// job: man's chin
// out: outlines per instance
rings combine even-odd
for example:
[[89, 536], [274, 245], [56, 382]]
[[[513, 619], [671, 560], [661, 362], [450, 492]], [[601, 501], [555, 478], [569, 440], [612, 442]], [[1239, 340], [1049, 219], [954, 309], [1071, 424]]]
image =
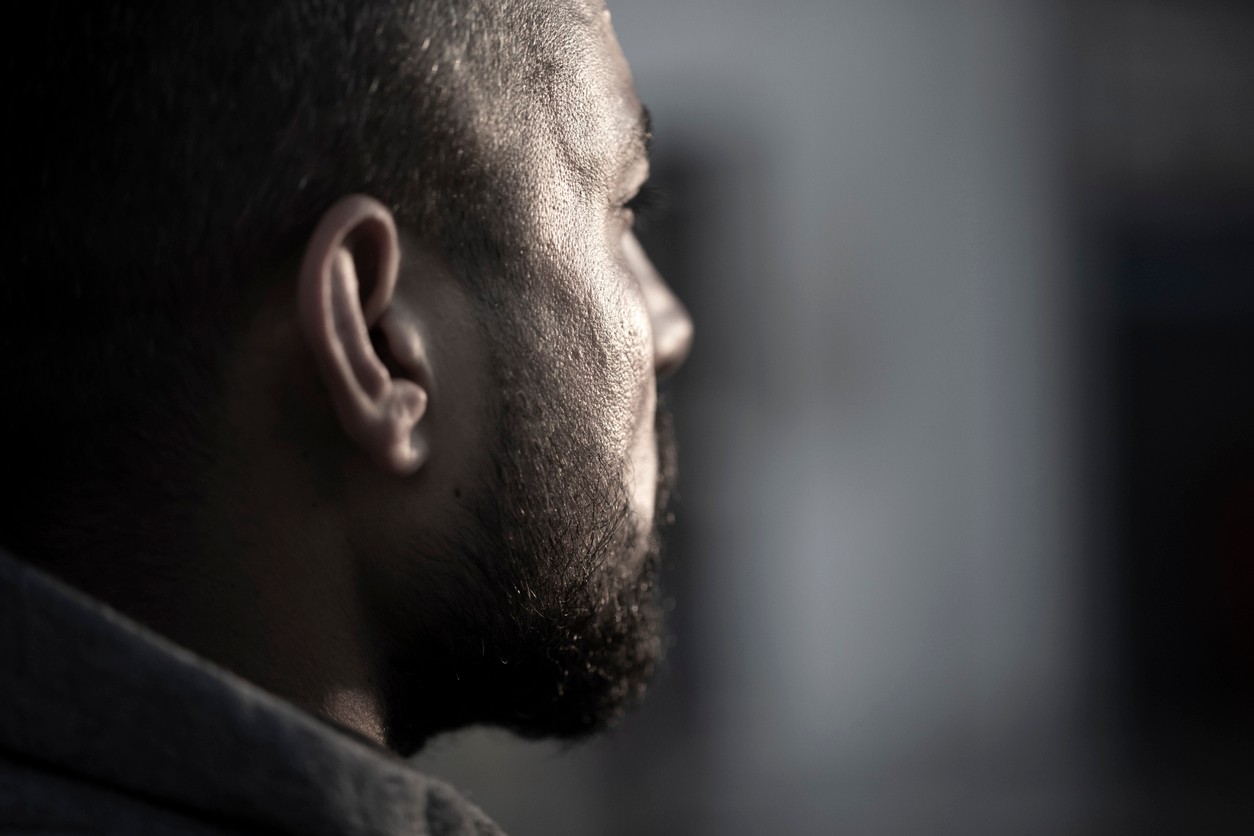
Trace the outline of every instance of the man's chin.
[[662, 547], [661, 530], [670, 518], [669, 506], [676, 475], [676, 450], [670, 414], [663, 405], [658, 409], [656, 423], [657, 463], [656, 491], [651, 519], [643, 520], [623, 501], [611, 534], [583, 554], [579, 562], [586, 570], [580, 578], [567, 577], [561, 604], [544, 617], [535, 607], [535, 598], [513, 601], [519, 608], [513, 620], [524, 638], [519, 655], [531, 662], [516, 668], [515, 689], [505, 691], [508, 718], [498, 723], [526, 737], [582, 738], [611, 728], [641, 701], [664, 654], [664, 624], [658, 580]]
[[[546, 481], [541, 459], [498, 461], [497, 474], [525, 474], [531, 477], [488, 484], [479, 496], [473, 522], [442, 559], [442, 564], [468, 567], [464, 580], [443, 584], [435, 594], [416, 577], [406, 584], [384, 584], [380, 594], [392, 602], [389, 622], [408, 627], [397, 634], [422, 639], [399, 643], [389, 666], [388, 739], [399, 752], [412, 752], [433, 734], [479, 723], [504, 727], [526, 737], [581, 738], [610, 728], [641, 700], [664, 652], [663, 621], [658, 584], [661, 538], [652, 520], [640, 520], [622, 485], [592, 485], [563, 498], [561, 482]], [[654, 517], [663, 521], [674, 475], [674, 447], [667, 418], [662, 412], [658, 424], [658, 489]]]
[[501, 724], [526, 737], [556, 737], [573, 740], [610, 729], [641, 701], [664, 652], [662, 609], [657, 588], [658, 551], [652, 544], [646, 553], [633, 562], [640, 566], [635, 578], [610, 601], [604, 601], [527, 650], [533, 661], [506, 709], [510, 717]]
[[[663, 620], [657, 581], [659, 559], [658, 538], [651, 534], [642, 543], [620, 543], [616, 553], [603, 558], [619, 568], [611, 574], [599, 573], [579, 585], [538, 590], [529, 582], [493, 583], [499, 595], [465, 602], [441, 629], [423, 631], [437, 641], [410, 641], [392, 657], [387, 676], [386, 731], [390, 747], [403, 754], [413, 754], [433, 735], [473, 725], [500, 726], [528, 738], [580, 739], [609, 729], [641, 701], [664, 652]], [[628, 576], [627, 565], [636, 567]]]

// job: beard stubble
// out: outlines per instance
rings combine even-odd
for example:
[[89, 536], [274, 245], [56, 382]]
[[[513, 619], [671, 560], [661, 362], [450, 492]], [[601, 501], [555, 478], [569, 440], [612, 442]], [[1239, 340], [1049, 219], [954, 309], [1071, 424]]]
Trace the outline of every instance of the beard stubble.
[[[410, 608], [392, 598], [410, 632], [392, 641], [383, 684], [386, 735], [392, 749], [412, 755], [434, 734], [476, 724], [501, 726], [527, 738], [552, 737], [575, 740], [609, 728], [640, 701], [664, 652], [663, 618], [658, 582], [664, 526], [676, 473], [674, 440], [669, 411], [659, 402], [655, 417], [658, 475], [653, 520], [641, 520], [633, 510], [622, 461], [605, 455], [581, 421], [566, 420], [551, 397], [542, 405], [526, 393], [545, 391], [506, 364], [498, 366], [499, 432], [488, 475], [467, 499], [468, 522], [437, 547], [444, 565], [456, 567], [433, 587], [430, 577], [416, 582]], [[423, 613], [412, 612], [413, 601], [424, 601]]]

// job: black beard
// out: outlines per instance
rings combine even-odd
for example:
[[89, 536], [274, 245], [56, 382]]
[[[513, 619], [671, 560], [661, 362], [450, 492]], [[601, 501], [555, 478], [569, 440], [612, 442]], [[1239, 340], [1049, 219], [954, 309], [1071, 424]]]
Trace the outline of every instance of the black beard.
[[575, 439], [585, 437], [577, 430], [541, 426], [506, 396], [500, 425], [504, 428], [493, 456], [493, 477], [469, 500], [473, 525], [439, 550], [448, 564], [459, 568], [442, 579], [436, 602], [425, 589], [429, 609], [411, 648], [396, 642], [384, 685], [385, 728], [391, 749], [411, 755], [436, 733], [479, 723], [505, 727], [525, 737], [580, 738], [612, 726], [641, 699], [663, 652], [662, 612], [657, 581], [661, 549], [660, 524], [669, 519], [667, 508], [675, 475], [675, 448], [669, 414], [660, 404], [657, 415], [658, 481], [654, 520], [640, 521], [633, 512], [619, 462], [604, 461]]

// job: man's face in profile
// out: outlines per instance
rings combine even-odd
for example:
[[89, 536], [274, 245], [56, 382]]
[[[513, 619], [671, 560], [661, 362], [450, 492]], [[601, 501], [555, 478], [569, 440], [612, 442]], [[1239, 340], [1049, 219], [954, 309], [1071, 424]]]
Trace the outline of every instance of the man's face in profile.
[[[482, 174], [474, 185], [501, 203], [500, 223], [485, 229], [483, 272], [465, 303], [476, 334], [458, 337], [479, 360], [466, 366], [464, 399], [478, 403], [461, 472], [454, 475], [456, 501], [441, 535], [407, 537], [404, 516], [396, 517], [397, 534], [363, 560], [361, 588], [390, 649], [385, 706], [390, 734], [402, 750], [418, 744], [432, 715], [443, 716], [447, 728], [466, 722], [500, 723], [527, 735], [580, 735], [608, 725], [639, 696], [661, 652], [657, 531], [674, 471], [668, 421], [657, 409], [656, 378], [681, 364], [692, 333], [687, 314], [657, 275], [633, 235], [631, 202], [647, 178], [648, 123], [605, 11], [598, 5], [552, 23], [554, 55], [536, 55], [535, 79], [551, 73], [546, 84], [527, 84], [525, 71], [502, 82], [481, 72], [457, 77], [456, 100], [470, 135], [467, 151]], [[455, 590], [433, 599], [430, 573], [414, 566], [454, 565], [443, 584]], [[406, 297], [406, 272], [403, 266], [396, 295]]]
[[[10, 233], [29, 274], [9, 330], [30, 332], [0, 357], [36, 409], [8, 411], [9, 437], [44, 439], [14, 451], [14, 469], [38, 487], [1, 528], [2, 543], [150, 629], [289, 702], [400, 751], [411, 751], [435, 733], [474, 723], [498, 724], [529, 735], [577, 736], [605, 726], [639, 695], [661, 651], [657, 594], [658, 527], [674, 468], [666, 418], [659, 414], [656, 381], [682, 363], [692, 335], [688, 316], [650, 264], [632, 232], [634, 199], [647, 179], [649, 124], [601, 0], [466, 0], [458, 3], [322, 2], [247, 5], [49, 7], [39, 70], [20, 85], [19, 110], [41, 129], [22, 135], [34, 163], [17, 188], [40, 207]], [[76, 385], [54, 385], [34, 368], [73, 369]], [[56, 329], [43, 332], [25, 311], [57, 311]]]

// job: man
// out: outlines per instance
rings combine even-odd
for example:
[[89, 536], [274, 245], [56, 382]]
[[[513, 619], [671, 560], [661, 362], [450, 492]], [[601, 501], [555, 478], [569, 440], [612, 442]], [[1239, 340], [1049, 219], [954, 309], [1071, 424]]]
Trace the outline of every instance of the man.
[[265, 830], [306, 833], [497, 832], [477, 809], [401, 761], [436, 733], [474, 723], [499, 724], [526, 735], [576, 737], [605, 727], [639, 696], [659, 654], [655, 530], [673, 470], [654, 381], [683, 362], [692, 325], [632, 236], [633, 202], [646, 180], [649, 125], [600, 0], [436, 2], [293, 0], [279, 3], [41, 4], [10, 47], [10, 217], [0, 330], [7, 499], [0, 537], [0, 824], [21, 830], [202, 833]]

